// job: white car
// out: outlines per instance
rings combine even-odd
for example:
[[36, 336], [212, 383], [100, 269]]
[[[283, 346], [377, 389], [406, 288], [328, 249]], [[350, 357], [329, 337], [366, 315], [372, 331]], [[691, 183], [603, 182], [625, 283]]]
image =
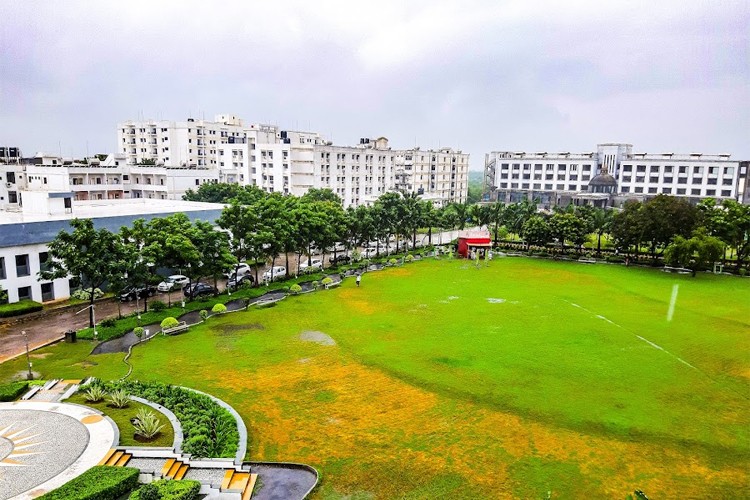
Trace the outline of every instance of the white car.
[[300, 273], [302, 274], [322, 269], [323, 264], [321, 259], [313, 259], [308, 263], [308, 259], [305, 258], [300, 264], [299, 269]]
[[338, 242], [334, 244], [333, 251], [338, 252], [342, 252], [346, 251], [347, 248], [345, 244], [341, 242]]
[[266, 271], [262, 276], [262, 281], [271, 281], [274, 279], [278, 279], [284, 277], [286, 274], [286, 268], [283, 266], [276, 266]]
[[228, 279], [233, 276], [236, 272], [237, 276], [241, 277], [251, 272], [252, 269], [250, 265], [244, 262], [240, 262], [238, 266], [233, 267], [223, 274]]
[[171, 275], [157, 285], [157, 290], [160, 292], [168, 292], [172, 290], [176, 287], [181, 288], [188, 284], [190, 280], [187, 276], [181, 275]]
[[375, 247], [367, 247], [362, 250], [362, 256], [365, 258], [371, 258], [376, 256], [377, 250]]

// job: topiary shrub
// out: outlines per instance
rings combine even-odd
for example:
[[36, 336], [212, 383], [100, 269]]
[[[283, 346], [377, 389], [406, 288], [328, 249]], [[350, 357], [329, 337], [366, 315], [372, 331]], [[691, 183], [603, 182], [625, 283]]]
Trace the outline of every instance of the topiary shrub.
[[413, 262], [414, 260], [414, 256], [411, 254], [410, 254], [405, 257], [405, 262]]
[[132, 467], [99, 466], [95, 466], [84, 473], [58, 488], [40, 497], [45, 500], [89, 500], [118, 499], [129, 493], [137, 487], [140, 470]]
[[[79, 300], [86, 300], [86, 301], [90, 300], [91, 296], [90, 290], [81, 289], [76, 291], [72, 294], [72, 298]], [[104, 296], [104, 294], [101, 289], [95, 287], [94, 292], [94, 299], [98, 299]]]
[[149, 310], [156, 312], [160, 312], [166, 309], [167, 308], [167, 304], [163, 302], [158, 300], [155, 300], [151, 302], [149, 306]]
[[133, 331], [134, 335], [140, 340], [144, 334], [145, 331], [144, 328], [139, 326], [139, 327], [134, 328]]
[[302, 287], [298, 284], [292, 284], [290, 288], [290, 292], [295, 295], [299, 294], [302, 290]]
[[227, 307], [224, 304], [218, 303], [212, 307], [212, 312], [215, 313], [224, 313], [227, 311]]
[[333, 282], [332, 278], [328, 277], [326, 277], [320, 282], [327, 288]]
[[185, 500], [194, 500], [198, 496], [201, 484], [197, 481], [193, 480], [174, 480], [162, 479], [142, 486], [141, 488], [130, 495], [129, 500], [150, 500], [154, 499]]
[[160, 325], [162, 329], [166, 329], [175, 327], [175, 326], [179, 325], [179, 321], [175, 318], [170, 316], [163, 319]]
[[388, 262], [389, 265], [391, 266], [395, 266], [397, 264], [397, 260], [395, 258], [391, 258]]
[[208, 311], [204, 309], [201, 309], [199, 313], [200, 318], [204, 321], [206, 321], [208, 317]]
[[317, 289], [320, 284], [319, 281], [316, 280], [312, 282], [313, 289]]

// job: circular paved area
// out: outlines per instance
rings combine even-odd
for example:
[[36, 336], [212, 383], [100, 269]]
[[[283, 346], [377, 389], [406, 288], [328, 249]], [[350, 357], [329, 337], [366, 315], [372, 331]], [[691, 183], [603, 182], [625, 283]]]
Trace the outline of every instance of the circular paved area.
[[61, 485], [97, 464], [116, 443], [116, 433], [111, 422], [90, 409], [74, 405], [55, 403], [25, 402], [0, 403], [0, 499], [19, 498], [34, 498]]

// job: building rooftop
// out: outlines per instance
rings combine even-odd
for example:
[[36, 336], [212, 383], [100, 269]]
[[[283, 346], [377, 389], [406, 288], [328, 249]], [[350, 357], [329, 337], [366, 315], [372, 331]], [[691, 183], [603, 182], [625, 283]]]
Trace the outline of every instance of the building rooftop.
[[225, 205], [221, 204], [175, 200], [168, 200], [140, 198], [138, 199], [89, 200], [72, 200], [72, 213], [50, 215], [37, 213], [24, 213], [20, 211], [0, 211], [0, 226], [10, 224], [44, 222], [59, 220], [71, 220], [75, 218], [89, 218], [93, 219], [111, 217], [169, 214], [179, 212], [193, 212], [211, 210], [221, 211]]

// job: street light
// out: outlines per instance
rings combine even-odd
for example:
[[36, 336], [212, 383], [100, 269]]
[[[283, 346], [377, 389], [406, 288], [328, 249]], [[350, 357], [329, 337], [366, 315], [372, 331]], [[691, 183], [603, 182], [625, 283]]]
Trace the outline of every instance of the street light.
[[27, 334], [25, 330], [21, 330], [23, 331], [21, 333], [24, 338], [25, 341], [26, 353], [28, 368], [28, 380], [32, 380], [33, 378], [32, 368], [32, 364], [30, 360], [29, 347], [28, 342], [28, 338]]

